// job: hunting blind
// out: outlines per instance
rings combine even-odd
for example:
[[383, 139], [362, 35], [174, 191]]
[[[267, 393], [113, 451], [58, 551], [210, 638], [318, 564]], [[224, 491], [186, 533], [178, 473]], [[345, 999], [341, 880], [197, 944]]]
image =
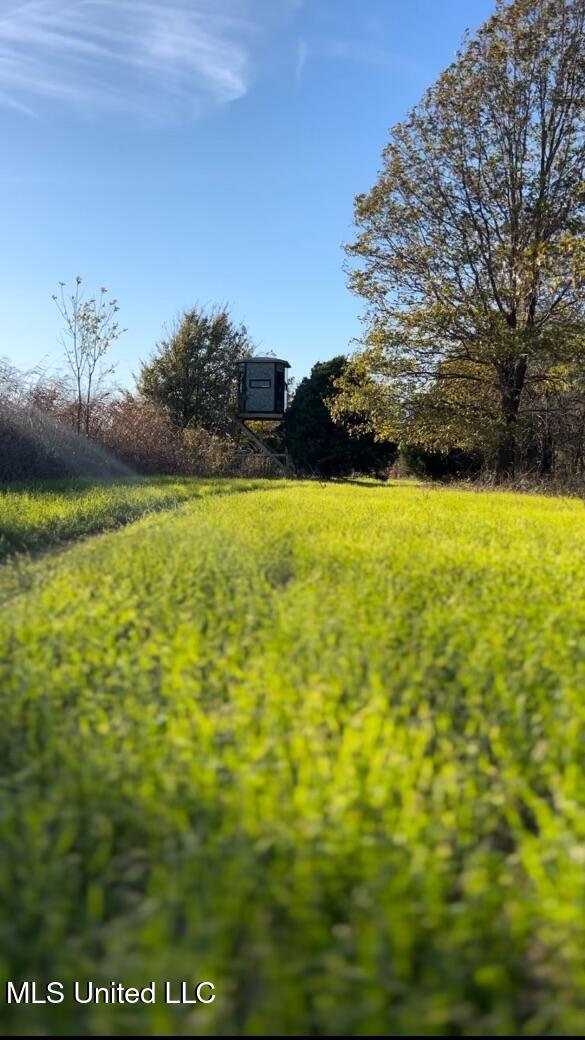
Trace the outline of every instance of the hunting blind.
[[291, 475], [291, 469], [287, 453], [278, 453], [266, 445], [259, 434], [246, 425], [246, 420], [282, 421], [287, 405], [287, 370], [291, 367], [286, 360], [270, 356], [242, 358], [237, 364], [238, 392], [237, 417], [240, 429], [257, 452], [273, 459], [285, 474]]
[[238, 414], [240, 419], [283, 420], [287, 403], [287, 386], [286, 373], [290, 366], [286, 360], [268, 356], [245, 359], [238, 362], [239, 383], [238, 404]]

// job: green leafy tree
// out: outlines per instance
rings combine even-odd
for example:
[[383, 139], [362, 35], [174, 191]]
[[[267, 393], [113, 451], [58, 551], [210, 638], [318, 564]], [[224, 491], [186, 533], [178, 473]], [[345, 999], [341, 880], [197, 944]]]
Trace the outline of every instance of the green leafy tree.
[[354, 410], [356, 401], [369, 405], [370, 427], [383, 435], [447, 448], [464, 440], [491, 453], [501, 476], [514, 472], [525, 404], [541, 397], [561, 365], [581, 367], [585, 360], [584, 321], [585, 288], [584, 189], [585, 139], [585, 0], [517, 0], [509, 4], [498, 2], [496, 12], [473, 37], [467, 38], [461, 51], [408, 117], [394, 128], [384, 153], [382, 173], [370, 192], [356, 197], [357, 238], [347, 251], [357, 263], [351, 274], [351, 287], [367, 301], [368, 332], [358, 366], [370, 376], [352, 393], [350, 367], [346, 374], [339, 409]]
[[222, 432], [229, 428], [233, 414], [236, 362], [239, 358], [252, 355], [253, 347], [245, 326], [233, 322], [226, 307], [207, 311], [194, 308], [184, 312], [167, 338], [158, 344], [154, 357], [142, 365], [138, 381], [138, 389], [142, 396], [166, 408], [173, 423], [180, 428], [199, 426], [213, 432]]
[[[314, 472], [327, 476], [346, 474], [353, 471], [368, 473], [384, 470], [394, 458], [396, 453], [394, 445], [378, 442], [371, 433], [352, 433], [345, 422], [335, 422], [331, 413], [331, 407], [336, 395], [336, 380], [341, 377], [347, 366], [347, 357], [340, 355], [328, 361], [318, 363], [313, 367], [309, 376], [300, 382], [285, 416], [285, 431], [286, 445], [295, 466], [301, 472]], [[353, 415], [353, 425], [357, 427], [359, 416]]]

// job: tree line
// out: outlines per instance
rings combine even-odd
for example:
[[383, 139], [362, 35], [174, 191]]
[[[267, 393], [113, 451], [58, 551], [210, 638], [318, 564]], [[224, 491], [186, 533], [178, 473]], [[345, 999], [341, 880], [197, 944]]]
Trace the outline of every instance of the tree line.
[[[53, 298], [64, 325], [60, 335], [65, 371], [50, 374], [38, 369], [24, 375], [6, 361], [0, 365], [0, 475], [3, 480], [78, 475], [118, 475], [120, 466], [143, 472], [264, 475], [279, 471], [265, 458], [252, 453], [236, 422], [236, 362], [254, 354], [254, 344], [245, 326], [233, 320], [227, 307], [187, 309], [173, 324], [148, 359], [141, 363], [134, 391], [115, 389], [109, 351], [126, 331], [118, 322], [119, 305], [105, 287], [89, 297], [79, 275], [69, 289], [63, 281]], [[287, 450], [298, 473], [332, 476], [357, 470], [363, 472], [384, 471], [394, 450], [377, 442], [372, 434], [351, 434], [345, 421], [334, 423], [329, 406], [337, 391], [334, 381], [342, 375], [348, 359], [343, 356], [318, 364], [298, 388], [283, 424], [255, 424], [258, 432], [277, 451]]]

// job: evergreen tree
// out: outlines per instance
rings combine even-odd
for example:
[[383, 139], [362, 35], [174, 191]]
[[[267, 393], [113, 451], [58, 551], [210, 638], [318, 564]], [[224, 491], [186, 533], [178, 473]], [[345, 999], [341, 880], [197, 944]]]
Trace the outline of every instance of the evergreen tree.
[[285, 417], [286, 445], [295, 466], [301, 472], [331, 476], [347, 474], [351, 472], [371, 473], [385, 470], [395, 456], [394, 446], [376, 441], [371, 433], [352, 435], [347, 425], [333, 420], [330, 409], [336, 394], [336, 381], [343, 373], [347, 365], [347, 357], [337, 356], [328, 361], [318, 363], [313, 367], [309, 376], [300, 382]]
[[174, 424], [180, 428], [199, 426], [213, 432], [222, 432], [229, 428], [234, 409], [236, 386], [236, 363], [238, 359], [251, 355], [253, 348], [245, 326], [235, 324], [225, 307], [208, 312], [192, 309], [185, 312], [168, 337], [158, 345], [154, 357], [142, 365], [138, 382], [138, 390], [143, 397], [166, 408]]

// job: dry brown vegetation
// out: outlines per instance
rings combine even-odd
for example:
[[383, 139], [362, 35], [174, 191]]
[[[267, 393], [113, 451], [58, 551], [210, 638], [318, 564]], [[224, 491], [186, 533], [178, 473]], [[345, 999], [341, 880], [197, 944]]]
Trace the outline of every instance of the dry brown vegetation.
[[200, 428], [177, 429], [164, 408], [130, 393], [104, 390], [92, 403], [88, 435], [76, 433], [77, 405], [66, 379], [47, 376], [37, 371], [24, 375], [5, 362], [0, 369], [0, 481], [90, 476], [115, 476], [130, 472], [208, 476], [275, 476], [279, 472], [272, 459], [259, 456], [234, 437], [214, 435]]

